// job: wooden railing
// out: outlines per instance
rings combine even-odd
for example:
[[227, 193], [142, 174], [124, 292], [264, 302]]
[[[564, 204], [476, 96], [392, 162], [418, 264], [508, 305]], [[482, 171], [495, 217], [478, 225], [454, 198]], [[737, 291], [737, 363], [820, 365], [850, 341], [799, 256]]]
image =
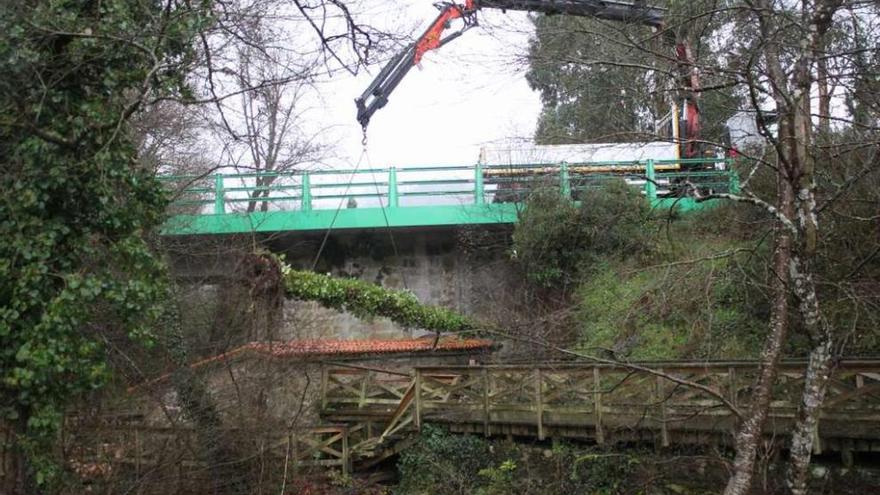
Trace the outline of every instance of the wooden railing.
[[[373, 370], [326, 368], [324, 375], [323, 415], [336, 421], [369, 422], [377, 425], [374, 446], [407, 427], [419, 428], [426, 422], [440, 422], [462, 431], [478, 431], [487, 435], [502, 433], [534, 436], [540, 439], [555, 436], [590, 438], [598, 442], [652, 439], [663, 446], [683, 442], [706, 442], [709, 438], [730, 440], [743, 408], [747, 404], [757, 369], [755, 362], [711, 363], [649, 363], [637, 365], [544, 364], [525, 366], [452, 366], [415, 368], [411, 375]], [[880, 361], [845, 361], [837, 367], [824, 404], [817, 433], [817, 449], [831, 441], [830, 448], [855, 448], [861, 450], [880, 450]], [[765, 434], [784, 439], [793, 424], [803, 386], [804, 362], [788, 362], [781, 364]]]
[[[552, 438], [586, 438], [601, 444], [625, 441], [649, 441], [662, 446], [685, 443], [711, 444], [729, 442], [750, 395], [757, 368], [753, 362], [677, 363], [668, 362], [633, 365], [561, 364], [417, 367], [406, 372], [355, 366], [328, 365], [322, 370], [321, 412], [328, 425], [290, 428], [262, 424], [258, 429], [220, 428], [211, 437], [232, 445], [249, 459], [287, 476], [304, 467], [335, 467], [348, 474], [354, 463], [362, 467], [372, 465], [405, 448], [411, 433], [429, 422], [446, 424], [453, 431]], [[198, 483], [211, 473], [203, 449], [206, 439], [191, 426], [147, 426], [139, 415], [115, 420], [102, 419], [98, 425], [74, 419], [66, 430], [63, 451], [72, 471], [97, 482], [111, 482], [115, 477], [138, 487], [136, 493], [154, 493], [144, 489], [154, 479], [184, 479], [183, 483]], [[876, 452], [880, 452], [880, 360], [839, 362], [828, 389], [816, 434], [816, 450]], [[786, 362], [781, 364], [765, 433], [769, 439], [785, 440], [792, 427], [803, 387], [804, 362]]]
[[[213, 466], [209, 464], [210, 457], [206, 455], [204, 440], [192, 426], [149, 426], [141, 424], [116, 425], [98, 424], [80, 424], [73, 427], [65, 442], [66, 460], [71, 470], [88, 483], [102, 483], [114, 486], [131, 486], [133, 493], [155, 493], [149, 486], [160, 481], [164, 483], [177, 478], [172, 484], [195, 486], [209, 481]], [[232, 463], [259, 463], [269, 470], [292, 477], [306, 469], [315, 467], [339, 469], [344, 475], [350, 473], [352, 464], [352, 451], [350, 447], [351, 430], [348, 425], [319, 425], [292, 429], [264, 428], [257, 429], [221, 428], [210, 433], [210, 438], [236, 448], [232, 449], [244, 457], [240, 459], [230, 459]]]

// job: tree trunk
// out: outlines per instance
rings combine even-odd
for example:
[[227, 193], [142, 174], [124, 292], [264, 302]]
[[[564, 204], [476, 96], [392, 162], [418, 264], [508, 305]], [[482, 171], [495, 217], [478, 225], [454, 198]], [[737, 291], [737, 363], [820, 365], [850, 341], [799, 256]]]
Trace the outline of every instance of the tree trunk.
[[[797, 167], [790, 169], [798, 173], [791, 175], [798, 180], [797, 209], [798, 228], [802, 236], [790, 263], [790, 275], [793, 292], [798, 301], [798, 309], [813, 346], [804, 378], [804, 387], [795, 426], [791, 440], [787, 484], [792, 493], [797, 495], [806, 494], [808, 470], [821, 407], [824, 399], [833, 364], [833, 334], [830, 325], [822, 316], [812, 272], [812, 265], [816, 252], [819, 234], [818, 215], [816, 204], [815, 162], [811, 153], [812, 137], [811, 107], [809, 96], [813, 80], [809, 55], [805, 53], [799, 66], [796, 79], [797, 89], [793, 94], [799, 98], [793, 107], [796, 124], [791, 142]], [[816, 61], [819, 99], [819, 123], [821, 131], [830, 132], [830, 100], [827, 61], [824, 57], [824, 35], [830, 25], [833, 14], [840, 4], [840, 0], [828, 0], [818, 5], [812, 18], [816, 28], [810, 39], [812, 59]]]
[[792, 435], [787, 476], [787, 484], [792, 495], [803, 495], [807, 493], [807, 480], [814, 439], [817, 432], [819, 415], [832, 371], [833, 365], [832, 341], [829, 337], [815, 347], [811, 353], [805, 377], [804, 390], [798, 412], [798, 419]]
[[170, 357], [176, 368], [171, 378], [182, 410], [185, 416], [192, 421], [195, 428], [196, 438], [201, 451], [211, 470], [212, 485], [210, 493], [231, 495], [248, 493], [246, 488], [247, 474], [241, 464], [242, 456], [238, 454], [221, 433], [222, 420], [218, 408], [203, 381], [198, 377], [190, 366], [189, 353], [183, 335], [176, 297], [169, 302], [166, 325], [166, 343]]
[[[773, 263], [774, 278], [772, 286], [773, 290], [773, 305], [769, 332], [761, 355], [759, 371], [753, 390], [751, 403], [745, 419], [740, 426], [736, 434], [735, 441], [736, 456], [733, 464], [733, 473], [724, 491], [724, 495], [743, 495], [748, 493], [752, 482], [757, 454], [772, 397], [772, 387], [776, 379], [782, 348], [789, 325], [789, 268], [792, 252], [792, 242], [791, 233], [783, 226], [777, 224], [775, 236], [775, 247]], [[779, 177], [777, 181], [779, 210], [789, 218], [793, 218], [794, 192], [790, 184], [784, 177]]]
[[41, 487], [37, 484], [36, 479], [35, 470], [30, 462], [26, 453], [16, 445], [13, 464], [14, 472], [9, 481], [9, 495], [42, 495], [44, 492]]
[[804, 320], [804, 325], [814, 343], [804, 379], [804, 388], [790, 447], [790, 457], [787, 475], [787, 484], [792, 494], [801, 495], [806, 494], [808, 472], [814, 440], [817, 430], [819, 416], [833, 367], [833, 336], [831, 327], [821, 314], [813, 278], [808, 263], [798, 256], [793, 256], [791, 263], [791, 275], [795, 294], [799, 301], [799, 310]]
[[247, 212], [250, 213], [255, 212], [257, 204], [257, 200], [261, 197], [262, 191], [258, 188], [263, 185], [261, 177], [255, 177], [255, 190], [250, 193], [251, 199], [252, 200], [248, 201]]
[[829, 79], [827, 59], [821, 53], [817, 60], [818, 105], [819, 123], [819, 129], [822, 134], [826, 136], [830, 133], [830, 109], [831, 97], [829, 89]]

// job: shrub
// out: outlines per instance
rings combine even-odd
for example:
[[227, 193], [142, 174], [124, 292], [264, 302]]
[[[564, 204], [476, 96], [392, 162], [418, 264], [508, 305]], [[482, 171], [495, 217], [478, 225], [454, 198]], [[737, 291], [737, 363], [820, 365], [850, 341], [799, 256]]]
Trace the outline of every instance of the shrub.
[[599, 188], [584, 195], [579, 206], [551, 190], [542, 190], [531, 196], [515, 228], [513, 239], [515, 257], [527, 280], [541, 288], [561, 288], [577, 281], [582, 273], [589, 270], [598, 258], [605, 256], [624, 258], [644, 255], [652, 250], [650, 205], [641, 196], [640, 192], [621, 181], [607, 181]]
[[589, 252], [595, 255], [607, 254], [623, 258], [643, 255], [651, 251], [653, 246], [653, 231], [650, 205], [642, 196], [640, 191], [620, 180], [608, 181], [593, 193], [584, 195], [579, 210], [579, 221], [587, 231], [590, 242]]
[[396, 493], [412, 494], [469, 493], [483, 481], [480, 471], [492, 468], [492, 457], [489, 443], [481, 438], [469, 435], [452, 435], [441, 428], [429, 425], [425, 425], [414, 446], [403, 451], [397, 464], [402, 479]]

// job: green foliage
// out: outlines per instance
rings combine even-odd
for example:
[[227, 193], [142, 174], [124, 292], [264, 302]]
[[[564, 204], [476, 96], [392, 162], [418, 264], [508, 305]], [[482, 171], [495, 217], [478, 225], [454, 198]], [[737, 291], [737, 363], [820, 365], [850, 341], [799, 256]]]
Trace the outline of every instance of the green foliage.
[[735, 282], [723, 273], [709, 275], [711, 269], [697, 266], [685, 273], [676, 275], [647, 271], [623, 277], [620, 272], [627, 268], [609, 266], [583, 284], [579, 292], [579, 320], [582, 330], [582, 346], [586, 348], [603, 348], [613, 350], [618, 357], [643, 360], [699, 358], [709, 359], [732, 358], [744, 358], [754, 355], [764, 323], [744, 309], [737, 297]]
[[[605, 142], [632, 140], [632, 133], [651, 131], [651, 119], [646, 111], [652, 108], [652, 96], [645, 71], [634, 66], [645, 62], [646, 55], [607, 41], [620, 36], [620, 26], [589, 18], [566, 16], [537, 16], [533, 18], [536, 33], [530, 45], [530, 67], [526, 77], [531, 87], [540, 93], [543, 105], [536, 132], [537, 142], [544, 144], [580, 143], [598, 140]], [[628, 60], [634, 67], [595, 63], [603, 54], [606, 60]], [[626, 26], [638, 32], [647, 28]]]
[[[686, 249], [675, 254], [659, 252], [653, 267], [645, 269], [644, 263], [606, 262], [589, 277], [584, 278], [578, 290], [578, 320], [581, 331], [581, 346], [587, 350], [599, 348], [611, 350], [619, 358], [646, 360], [663, 359], [712, 359], [753, 357], [759, 348], [761, 335], [766, 325], [766, 300], [747, 273], [762, 261], [745, 253], [735, 257], [689, 262], [736, 248], [738, 244], [725, 239], [707, 238], [677, 228], [675, 234]], [[670, 268], [664, 267], [664, 263], [682, 263]]]
[[[666, 489], [673, 480], [688, 493], [717, 493], [717, 488], [726, 473], [720, 472], [721, 479], [713, 479], [716, 473], [708, 472], [702, 479], [681, 479], [682, 465], [688, 465], [687, 456], [655, 464], [653, 454], [631, 448], [625, 453], [613, 453], [601, 449], [557, 443], [550, 450], [546, 447], [493, 440], [467, 435], [453, 435], [435, 426], [425, 425], [414, 445], [401, 453], [398, 463], [400, 482], [395, 492], [404, 495], [438, 495], [468, 493], [479, 495], [531, 494], [538, 495], [567, 495], [575, 493], [597, 495], [626, 495], [638, 493], [669, 494], [683, 492]], [[706, 491], [706, 485], [716, 490]]]
[[498, 467], [493, 467], [481, 469], [478, 473], [481, 477], [485, 478], [487, 482], [487, 486], [483, 487], [476, 491], [477, 495], [506, 495], [515, 492], [515, 478], [517, 467], [515, 461], [508, 459], [501, 463]]
[[638, 455], [628, 454], [619, 454], [600, 452], [590, 452], [583, 454], [569, 451], [567, 455], [573, 458], [571, 480], [584, 482], [589, 488], [589, 493], [600, 494], [628, 493], [629, 475], [642, 463]]
[[580, 275], [588, 272], [598, 258], [607, 255], [623, 258], [643, 255], [652, 249], [651, 222], [650, 207], [637, 190], [617, 180], [604, 182], [599, 188], [585, 192], [578, 206], [552, 191], [541, 191], [531, 197], [515, 228], [513, 242], [516, 258], [527, 279], [538, 286], [546, 288], [567, 286], [579, 280]]
[[[667, 97], [656, 90], [669, 86], [673, 66], [660, 61], [648, 50], [638, 47], [639, 40], [651, 39], [650, 28], [581, 17], [558, 15], [534, 16], [535, 34], [529, 48], [529, 70], [526, 76], [531, 87], [541, 95], [542, 109], [535, 135], [537, 141], [542, 144], [631, 141], [645, 140], [645, 134], [654, 134], [653, 122], [669, 111]], [[717, 59], [717, 49], [709, 41], [722, 25], [722, 16], [705, 16], [700, 14], [714, 8], [698, 2], [671, 2], [665, 15], [668, 25], [675, 26], [677, 37], [690, 41], [697, 63]], [[739, 106], [739, 98], [733, 89], [717, 89], [702, 92], [700, 105], [703, 117], [703, 138], [716, 142], [720, 140], [723, 124]], [[715, 75], [703, 73], [703, 87], [715, 86]], [[657, 66], [660, 71], [648, 71], [645, 67]]]
[[412, 448], [404, 450], [400, 455], [398, 467], [401, 477], [398, 493], [405, 494], [426, 494], [469, 493], [483, 482], [483, 477], [479, 474], [482, 470], [492, 468], [492, 454], [489, 443], [478, 437], [467, 435], [451, 435], [441, 428], [426, 424]]
[[588, 253], [594, 256], [609, 254], [615, 255], [621, 258], [638, 257], [650, 252], [653, 248], [653, 230], [650, 205], [643, 197], [640, 190], [629, 186], [623, 180], [612, 180], [603, 183], [600, 188], [586, 193], [580, 200], [580, 221], [587, 230], [590, 242]]
[[531, 198], [514, 231], [513, 240], [517, 261], [528, 280], [542, 288], [577, 287], [574, 299], [576, 325], [580, 328], [578, 346], [589, 354], [604, 349], [621, 358], [638, 359], [715, 358], [742, 358], [754, 356], [767, 320], [768, 308], [761, 287], [766, 284], [768, 275], [762, 267], [767, 254], [765, 246], [730, 257], [712, 258], [716, 254], [756, 245], [754, 229], [733, 230], [730, 218], [753, 219], [754, 213], [741, 207], [722, 207], [663, 224], [655, 223], [648, 204], [636, 190], [619, 181], [612, 181], [595, 190], [586, 190], [578, 206], [553, 192], [542, 192]]
[[155, 96], [182, 91], [183, 74], [170, 65], [158, 72], [155, 63], [172, 59], [178, 63], [191, 57], [188, 48], [195, 29], [208, 20], [196, 11], [168, 9], [157, 3], [108, 0], [101, 2], [5, 2], [0, 9], [0, 155], [2, 199], [0, 203], [0, 367], [0, 418], [15, 427], [21, 449], [30, 459], [29, 480], [47, 486], [58, 479], [59, 468], [52, 463], [52, 446], [66, 407], [77, 396], [105, 384], [109, 372], [103, 342], [129, 339], [142, 344], [152, 343], [149, 328], [161, 312], [161, 301], [165, 293], [163, 264], [149, 251], [143, 235], [161, 222], [167, 202], [161, 185], [146, 171], [135, 167], [136, 151], [124, 125], [140, 96]]
[[574, 204], [552, 191], [535, 193], [529, 200], [515, 227], [513, 238], [513, 247], [517, 261], [529, 281], [541, 287], [550, 287], [570, 283], [575, 276], [585, 248], [589, 241], [586, 229], [579, 221], [578, 210]]
[[292, 270], [288, 265], [282, 265], [283, 284], [288, 296], [297, 299], [315, 301], [326, 307], [349, 312], [361, 318], [386, 317], [400, 325], [442, 332], [458, 332], [478, 330], [478, 323], [456, 312], [440, 307], [422, 304], [412, 293], [406, 291], [390, 290], [374, 284], [355, 279], [342, 279], [309, 271]]

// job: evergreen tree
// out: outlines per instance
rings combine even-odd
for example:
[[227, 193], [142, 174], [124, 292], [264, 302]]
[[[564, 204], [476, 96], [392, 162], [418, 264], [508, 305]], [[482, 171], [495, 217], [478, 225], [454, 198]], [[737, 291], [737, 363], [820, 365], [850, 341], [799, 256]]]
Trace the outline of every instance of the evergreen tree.
[[48, 2], [27, 0], [0, 5], [0, 187], [4, 192], [0, 205], [0, 398], [0, 419], [14, 432], [27, 479], [9, 490], [36, 493], [57, 484], [62, 469], [55, 461], [56, 439], [65, 411], [77, 397], [104, 384], [109, 375], [105, 344], [127, 340], [146, 345], [152, 340], [149, 327], [161, 314], [165, 290], [163, 265], [150, 250], [144, 237], [162, 221], [167, 198], [151, 171], [137, 166], [136, 149], [126, 123], [148, 98], [186, 95], [185, 70], [193, 58], [194, 35], [210, 23], [209, 2], [105, 0], [75, 0]]

